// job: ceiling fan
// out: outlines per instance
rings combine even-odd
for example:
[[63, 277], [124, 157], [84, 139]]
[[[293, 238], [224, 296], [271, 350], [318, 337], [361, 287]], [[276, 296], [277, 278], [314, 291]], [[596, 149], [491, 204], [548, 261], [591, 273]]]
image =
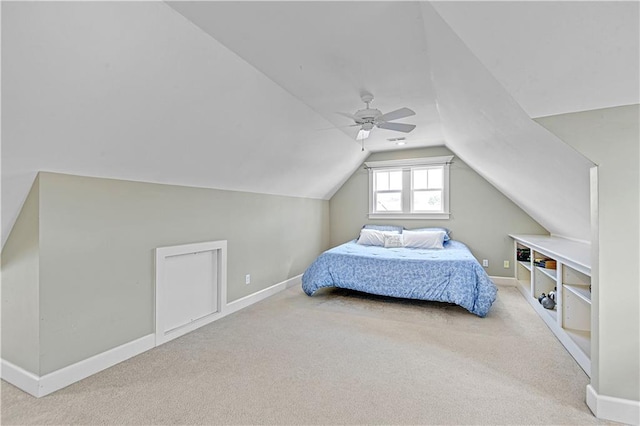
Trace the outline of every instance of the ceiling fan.
[[407, 133], [411, 132], [416, 126], [411, 124], [395, 123], [391, 121], [415, 115], [414, 111], [405, 107], [383, 114], [379, 109], [370, 108], [370, 104], [374, 98], [372, 94], [365, 92], [361, 94], [362, 101], [366, 104], [366, 108], [358, 110], [355, 114], [340, 112], [337, 113], [351, 119], [356, 123], [352, 126], [361, 126], [356, 139], [364, 141], [367, 138], [374, 127]]

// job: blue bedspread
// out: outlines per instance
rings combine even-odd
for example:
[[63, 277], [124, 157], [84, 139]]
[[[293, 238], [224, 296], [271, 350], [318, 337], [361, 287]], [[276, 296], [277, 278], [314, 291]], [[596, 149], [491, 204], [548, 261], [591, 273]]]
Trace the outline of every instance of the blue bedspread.
[[324, 252], [311, 264], [302, 277], [302, 288], [309, 297], [322, 287], [336, 287], [355, 290], [372, 294], [406, 298], [454, 303], [481, 317], [487, 314], [496, 297], [497, 289], [482, 267], [463, 243], [452, 240], [446, 243], [442, 249], [389, 248], [359, 245], [354, 240]]

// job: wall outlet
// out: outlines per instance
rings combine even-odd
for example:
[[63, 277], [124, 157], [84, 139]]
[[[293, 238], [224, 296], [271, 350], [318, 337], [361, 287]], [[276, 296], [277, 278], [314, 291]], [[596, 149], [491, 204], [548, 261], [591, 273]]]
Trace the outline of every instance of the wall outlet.
[[504, 268], [507, 269], [510, 267], [510, 262], [507, 260], [506, 259], [503, 263]]
[[245, 284], [248, 285], [249, 285], [251, 281], [251, 277], [250, 274], [246, 274], [245, 279]]
[[482, 262], [482, 266], [484, 267], [488, 267], [489, 265], [489, 263], [487, 259], [483, 259]]

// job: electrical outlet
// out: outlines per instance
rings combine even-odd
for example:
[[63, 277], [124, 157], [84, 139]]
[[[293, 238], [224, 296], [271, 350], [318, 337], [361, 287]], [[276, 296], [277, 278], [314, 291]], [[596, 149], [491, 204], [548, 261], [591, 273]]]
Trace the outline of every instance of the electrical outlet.
[[482, 264], [483, 267], [488, 267], [489, 265], [489, 263], [487, 259], [483, 259]]
[[250, 274], [246, 274], [245, 279], [245, 284], [248, 285], [249, 285], [251, 281], [251, 277]]
[[507, 269], [510, 267], [510, 262], [507, 260], [505, 260], [503, 264], [504, 268]]

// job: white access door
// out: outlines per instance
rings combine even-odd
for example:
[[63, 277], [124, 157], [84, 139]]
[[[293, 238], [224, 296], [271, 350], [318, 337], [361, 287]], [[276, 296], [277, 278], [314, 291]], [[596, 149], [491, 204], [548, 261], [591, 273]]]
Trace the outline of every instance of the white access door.
[[171, 256], [165, 259], [165, 305], [166, 309], [165, 332], [173, 330], [218, 311], [217, 296], [217, 258], [212, 251], [194, 253]]
[[226, 241], [221, 242], [202, 243], [160, 248], [156, 249], [156, 345], [160, 344], [180, 336], [212, 321], [220, 314], [222, 305], [224, 281], [226, 277], [225, 267], [226, 259]]

